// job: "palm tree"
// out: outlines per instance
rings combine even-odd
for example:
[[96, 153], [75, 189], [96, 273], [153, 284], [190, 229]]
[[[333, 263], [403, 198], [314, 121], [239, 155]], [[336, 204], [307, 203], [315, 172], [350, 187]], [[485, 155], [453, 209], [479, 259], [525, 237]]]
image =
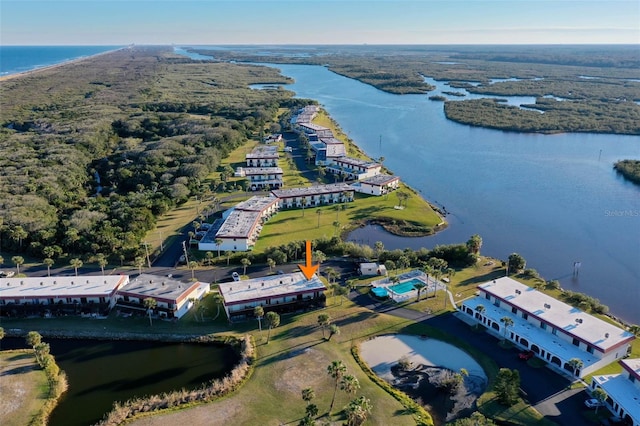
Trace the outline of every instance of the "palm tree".
[[25, 261], [23, 257], [21, 256], [14, 256], [12, 257], [12, 261], [16, 266], [18, 276], [20, 273], [20, 267]]
[[104, 268], [108, 263], [108, 262], [104, 254], [100, 253], [96, 255], [96, 259], [99, 266], [100, 266], [102, 275], [104, 275]]
[[54, 262], [54, 260], [50, 258], [45, 258], [43, 261], [43, 262], [47, 267], [47, 272], [49, 278], [50, 276], [50, 267], [53, 266]]
[[335, 380], [335, 384], [334, 391], [332, 399], [330, 406], [329, 412], [330, 414], [333, 408], [338, 387], [340, 382], [342, 378], [346, 372], [346, 367], [341, 360], [334, 360], [327, 368], [327, 373]]
[[335, 281], [340, 275], [333, 267], [328, 267], [325, 269], [325, 273], [330, 284], [334, 283]]
[[0, 254], [0, 266], [4, 263], [4, 259]]
[[335, 324], [330, 324], [329, 329], [330, 334], [327, 340], [330, 341], [334, 334], [335, 335], [339, 335], [340, 333], [340, 327]]
[[505, 339], [506, 339], [508, 328], [514, 325], [514, 323], [513, 319], [507, 316], [504, 317], [499, 320], [504, 324], [504, 335]]
[[335, 231], [334, 235], [337, 236], [339, 232], [341, 225], [341, 223], [337, 220], [333, 222], [333, 225], [335, 229]]
[[313, 389], [311, 388], [306, 388], [302, 390], [302, 399], [307, 402], [307, 407], [310, 403], [315, 397], [315, 393]]
[[482, 246], [483, 241], [481, 237], [477, 234], [473, 234], [467, 242], [466, 245], [469, 252], [475, 255], [479, 255], [480, 254], [480, 250]]
[[363, 424], [366, 420], [372, 409], [371, 401], [363, 396], [362, 396], [354, 400], [349, 403], [345, 410], [347, 417], [347, 426], [359, 426]]
[[142, 272], [142, 267], [144, 266], [145, 262], [145, 261], [144, 257], [140, 256], [139, 256], [135, 258], [134, 261], [135, 266], [137, 266], [139, 271], [139, 276]]
[[42, 336], [36, 331], [29, 331], [25, 339], [27, 344], [30, 346], [35, 350], [35, 347], [40, 344], [42, 340]]
[[598, 387], [592, 392], [592, 396], [599, 401], [600, 404], [596, 406], [596, 408], [595, 412], [597, 413], [599, 406], [604, 404], [603, 403], [607, 400], [608, 395], [607, 394], [603, 389]]
[[355, 376], [351, 375], [344, 375], [340, 381], [340, 389], [344, 391], [349, 395], [355, 394], [360, 387], [359, 381]]
[[275, 312], [271, 311], [266, 314], [266, 319], [268, 327], [269, 332], [268, 333], [268, 337], [266, 342], [268, 345], [270, 338], [271, 329], [279, 326], [280, 322], [280, 316]]
[[243, 275], [246, 275], [246, 270], [249, 265], [251, 265], [251, 261], [247, 258], [246, 257], [241, 259], [241, 263], [243, 266]]
[[321, 313], [323, 314], [318, 315], [318, 323], [321, 328], [323, 336], [323, 340], [325, 337], [325, 328], [329, 326], [331, 322], [331, 319], [329, 315], [325, 313]]
[[264, 310], [262, 306], [256, 306], [254, 309], [254, 315], [256, 318], [259, 324], [259, 328], [260, 332], [262, 331], [261, 326], [261, 321], [264, 316]]
[[582, 360], [578, 358], [571, 358], [567, 363], [572, 369], [573, 374], [576, 375], [578, 370], [582, 368], [584, 364]]
[[217, 248], [218, 253], [218, 257], [220, 257], [220, 246], [222, 245], [223, 241], [222, 239], [218, 238], [216, 238], [215, 241], [214, 241]]
[[194, 281], [196, 280], [195, 275], [195, 270], [198, 266], [198, 262], [196, 261], [191, 261], [190, 260], [189, 265], [190, 270], [191, 268], [192, 276], [191, 280]]
[[376, 256], [378, 259], [380, 255], [384, 250], [384, 246], [383, 242], [379, 241], [376, 241], [374, 244], [374, 250], [376, 254]]
[[476, 324], [476, 328], [478, 328], [480, 324], [481, 315], [485, 312], [486, 308], [482, 305], [477, 305], [475, 309], [476, 313], [476, 319], [478, 319], [478, 323]]
[[312, 257], [318, 264], [318, 268], [317, 273], [319, 277], [320, 275], [320, 267], [323, 262], [326, 261], [327, 257], [326, 256], [323, 252], [319, 250], [314, 250], [316, 251], [313, 251]]
[[414, 288], [416, 288], [417, 292], [417, 297], [416, 301], [417, 303], [420, 299], [421, 292], [422, 290], [425, 286], [425, 284], [421, 283], [416, 283], [415, 285], [414, 283]]
[[83, 262], [78, 258], [74, 258], [70, 260], [70, 265], [74, 268], [75, 272], [75, 276], [78, 276], [78, 269], [83, 266]]
[[[421, 268], [422, 272], [426, 275], [426, 281], [427, 287], [429, 284], [429, 276], [432, 276], [433, 272], [433, 267], [427, 263], [423, 263]], [[434, 288], [434, 295], [435, 293], [435, 286]]]
[[0, 327], [0, 343], [5, 336], [5, 331], [3, 327]]
[[269, 271], [272, 272], [273, 267], [276, 265], [276, 261], [271, 258], [268, 258], [267, 261], [267, 263], [269, 267]]
[[207, 265], [210, 266], [212, 265], [213, 261], [213, 252], [209, 251], [207, 251], [205, 255], [206, 257]]
[[19, 248], [21, 251], [23, 240], [28, 237], [28, 235], [27, 231], [25, 231], [23, 227], [19, 225], [17, 225], [10, 231], [10, 235], [13, 240], [18, 242], [19, 244]]
[[150, 323], [151, 327], [152, 325], [152, 318], [151, 316], [153, 311], [157, 306], [157, 302], [154, 298], [150, 297], [148, 297], [143, 300], [143, 304], [147, 311], [149, 317]]

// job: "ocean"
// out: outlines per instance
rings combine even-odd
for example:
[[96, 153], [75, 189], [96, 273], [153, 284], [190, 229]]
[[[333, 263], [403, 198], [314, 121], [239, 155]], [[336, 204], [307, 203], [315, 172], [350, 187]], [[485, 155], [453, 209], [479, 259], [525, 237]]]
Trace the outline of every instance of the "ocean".
[[117, 49], [124, 46], [0, 46], [0, 76], [4, 76], [24, 72], [73, 60]]

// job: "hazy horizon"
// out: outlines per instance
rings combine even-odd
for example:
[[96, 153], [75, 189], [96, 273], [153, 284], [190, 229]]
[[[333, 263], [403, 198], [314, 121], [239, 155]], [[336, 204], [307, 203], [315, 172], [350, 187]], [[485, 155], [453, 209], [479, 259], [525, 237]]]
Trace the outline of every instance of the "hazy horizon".
[[0, 6], [0, 40], [2, 45], [34, 46], [57, 45], [65, 46], [188, 45], [509, 45], [635, 45], [640, 43], [640, 3], [636, 0], [617, 0], [605, 2], [592, 0], [399, 0], [235, 0], [185, 0], [110, 0], [3, 0]]

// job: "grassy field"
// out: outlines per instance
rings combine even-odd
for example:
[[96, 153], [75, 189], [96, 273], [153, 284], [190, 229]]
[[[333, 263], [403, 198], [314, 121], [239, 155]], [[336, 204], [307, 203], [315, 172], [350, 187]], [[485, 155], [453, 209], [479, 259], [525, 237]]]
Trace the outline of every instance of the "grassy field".
[[4, 426], [22, 426], [30, 423], [31, 419], [41, 410], [48, 396], [49, 390], [47, 379], [43, 370], [39, 368], [31, 351], [2, 351], [0, 355], [0, 396], [0, 423]]

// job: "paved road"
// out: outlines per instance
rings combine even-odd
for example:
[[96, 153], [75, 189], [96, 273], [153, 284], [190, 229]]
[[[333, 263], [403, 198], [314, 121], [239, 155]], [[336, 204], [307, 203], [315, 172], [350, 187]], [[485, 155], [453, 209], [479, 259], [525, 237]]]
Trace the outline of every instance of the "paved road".
[[486, 333], [479, 333], [471, 328], [468, 324], [456, 318], [456, 314], [448, 314], [435, 316], [404, 308], [398, 308], [388, 304], [376, 302], [367, 295], [362, 295], [352, 292], [350, 296], [355, 303], [374, 311], [388, 314], [426, 324], [445, 331], [462, 339], [476, 348], [495, 361], [500, 368], [518, 369], [521, 379], [521, 387], [528, 401], [544, 416], [562, 426], [571, 426], [586, 425], [590, 423], [580, 414], [584, 410], [583, 401], [588, 398], [584, 389], [568, 389], [571, 380], [546, 368], [534, 368], [518, 359], [518, 349], [504, 350], [498, 346], [498, 339]]

